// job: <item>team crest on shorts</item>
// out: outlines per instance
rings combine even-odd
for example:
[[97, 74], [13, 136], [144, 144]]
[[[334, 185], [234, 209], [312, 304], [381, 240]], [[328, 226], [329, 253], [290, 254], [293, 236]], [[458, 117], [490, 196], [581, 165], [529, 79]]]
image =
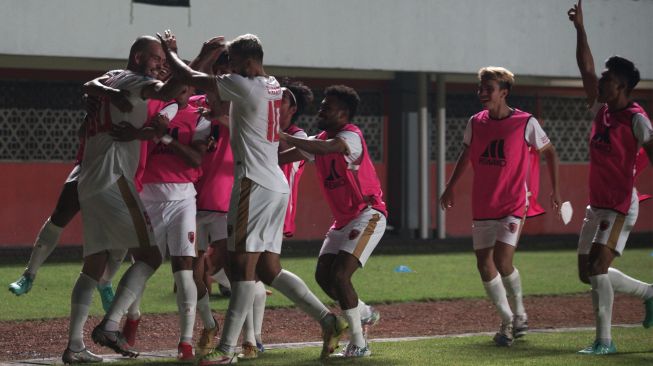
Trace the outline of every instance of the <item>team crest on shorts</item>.
[[353, 240], [354, 239], [360, 235], [360, 231], [355, 229], [354, 229], [350, 231], [349, 236], [349, 240]]
[[195, 233], [193, 232], [188, 232], [188, 238], [190, 242], [190, 243], [194, 243], [195, 237]]
[[508, 224], [508, 228], [509, 232], [514, 234], [517, 230], [518, 228], [518, 224], [512, 222]]
[[605, 220], [602, 220], [599, 225], [599, 229], [600, 231], [604, 231], [607, 230], [610, 225], [609, 221]]

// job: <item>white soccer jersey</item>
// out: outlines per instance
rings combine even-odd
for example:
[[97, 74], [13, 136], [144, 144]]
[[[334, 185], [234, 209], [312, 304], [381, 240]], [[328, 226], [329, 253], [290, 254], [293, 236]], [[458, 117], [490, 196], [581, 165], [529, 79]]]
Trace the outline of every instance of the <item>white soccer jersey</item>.
[[289, 188], [286, 179], [278, 164], [279, 116], [279, 112], [282, 96], [282, 91], [279, 84], [275, 78], [271, 76], [247, 78], [237, 74], [229, 74], [216, 78], [220, 97], [224, 101], [230, 101], [230, 139], [234, 160], [234, 178], [239, 179], [246, 177], [272, 191], [283, 193], [289, 193]]
[[117, 142], [108, 134], [111, 130], [110, 126], [125, 121], [130, 123], [137, 128], [142, 127], [146, 121], [148, 109], [147, 105], [148, 100], [142, 98], [142, 89], [146, 86], [159, 82], [157, 80], [129, 70], [125, 70], [107, 80], [106, 85], [122, 90], [129, 90], [129, 100], [133, 107], [132, 111], [128, 113], [121, 112], [107, 101], [103, 102], [99, 115], [94, 124], [89, 129], [87, 134], [82, 166], [78, 187], [80, 200], [93, 195], [107, 188], [122, 176], [132, 182], [139, 162], [141, 142], [137, 140], [126, 142]]

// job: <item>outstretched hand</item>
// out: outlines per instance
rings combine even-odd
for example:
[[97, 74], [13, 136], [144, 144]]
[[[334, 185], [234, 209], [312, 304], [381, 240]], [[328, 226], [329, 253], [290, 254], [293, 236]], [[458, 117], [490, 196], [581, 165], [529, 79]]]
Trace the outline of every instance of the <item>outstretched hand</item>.
[[582, 0], [578, 0], [578, 3], [568, 10], [567, 15], [568, 13], [569, 20], [573, 22], [574, 26], [577, 28], [583, 27], [583, 19], [582, 4]]
[[167, 56], [170, 52], [176, 52], [177, 49], [176, 38], [171, 32], [169, 29], [164, 31], [164, 35], [163, 36], [159, 33], [157, 31], [156, 35], [159, 39], [164, 52], [165, 52]]

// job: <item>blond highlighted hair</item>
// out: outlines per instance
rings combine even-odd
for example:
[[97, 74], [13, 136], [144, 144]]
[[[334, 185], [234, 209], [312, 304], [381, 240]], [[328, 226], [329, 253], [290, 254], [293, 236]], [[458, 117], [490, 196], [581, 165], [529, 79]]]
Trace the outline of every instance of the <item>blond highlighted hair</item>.
[[497, 81], [501, 89], [506, 89], [510, 91], [514, 82], [514, 74], [506, 68], [493, 66], [490, 66], [481, 68], [478, 72], [478, 77], [479, 81], [483, 81], [492, 80]]

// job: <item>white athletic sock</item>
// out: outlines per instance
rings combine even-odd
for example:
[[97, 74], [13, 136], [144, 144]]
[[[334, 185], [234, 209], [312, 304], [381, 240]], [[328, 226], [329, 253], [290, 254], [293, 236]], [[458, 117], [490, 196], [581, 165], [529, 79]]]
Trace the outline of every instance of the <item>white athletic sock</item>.
[[59, 240], [63, 228], [52, 223], [50, 218], [48, 218], [43, 225], [39, 232], [35, 241], [28, 264], [24, 272], [34, 278], [39, 269], [43, 263], [49, 256], [55, 248]]
[[181, 270], [173, 273], [174, 280], [177, 285], [177, 289], [176, 298], [178, 307], [180, 322], [180, 342], [185, 342], [192, 343], [193, 329], [195, 321], [197, 300], [197, 289], [194, 280], [192, 270]]
[[88, 316], [89, 309], [97, 282], [93, 278], [81, 272], [74, 286], [71, 296], [71, 306], [68, 347], [74, 352], [79, 352], [85, 348], [83, 340], [83, 328]]
[[362, 318], [367, 318], [371, 316], [372, 312], [371, 307], [359, 299], [358, 302], [357, 308], [360, 314], [361, 319]]
[[502, 320], [502, 324], [507, 324], [512, 322], [513, 313], [508, 302], [507, 298], [506, 291], [501, 280], [501, 277], [498, 273], [495, 278], [488, 282], [483, 282], [484, 287], [488, 296], [492, 301], [495, 305], [497, 309]]
[[231, 353], [235, 352], [236, 347], [239, 335], [244, 323], [247, 310], [253, 308], [255, 281], [235, 281], [231, 283], [232, 287], [232, 291], [227, 311], [225, 315], [225, 319], [219, 349], [225, 352]]
[[98, 282], [99, 287], [103, 287], [111, 284], [112, 280], [115, 276], [121, 265], [126, 251], [119, 251], [117, 252], [111, 251], [108, 257], [105, 269], [102, 276]]
[[136, 320], [140, 319], [141, 315], [140, 310], [140, 305], [145, 288], [145, 286], [143, 286], [143, 288], [141, 292], [136, 296], [136, 298], [127, 309], [127, 318], [131, 320]]
[[104, 328], [109, 331], [114, 331], [119, 329], [120, 320], [132, 303], [137, 299], [141, 297], [145, 284], [155, 271], [154, 269], [144, 262], [140, 261], [136, 261], [129, 268], [120, 280], [116, 292], [112, 305], [105, 317], [107, 321]]
[[610, 267], [608, 270], [608, 275], [614, 291], [630, 294], [645, 300], [653, 298], [653, 286], [628, 276], [617, 269]]
[[509, 275], [505, 277], [502, 277], [502, 282], [506, 291], [510, 304], [516, 315], [521, 316], [525, 315], [525, 310], [523, 302], [520, 274], [516, 267], [515, 267], [513, 272]]
[[254, 328], [253, 311], [253, 306], [248, 309], [242, 329], [243, 333], [243, 344], [256, 345], [256, 341]]
[[204, 296], [197, 301], [197, 311], [203, 324], [204, 329], [211, 329], [215, 328], [216, 324], [210, 307], [209, 295], [207, 290]]
[[331, 312], [326, 307], [310, 290], [306, 285], [304, 281], [294, 274], [286, 270], [282, 269], [275, 279], [272, 281], [271, 286], [280, 292], [285, 296], [292, 301], [301, 309], [314, 319], [319, 321]]
[[602, 274], [589, 277], [592, 288], [592, 300], [594, 308], [596, 320], [596, 339], [605, 344], [609, 344], [611, 341], [611, 320], [614, 294], [611, 282], [608, 274]]
[[212, 276], [214, 280], [224, 287], [231, 289], [231, 285], [229, 280], [226, 274], [224, 269], [221, 269]]
[[256, 283], [253, 307], [253, 320], [255, 341], [259, 343], [263, 344], [261, 335], [265, 309], [267, 297], [265, 286], [262, 281]]
[[358, 308], [352, 308], [343, 311], [343, 315], [347, 321], [349, 325], [349, 342], [357, 346], [362, 348], [366, 346], [366, 341], [363, 332], [361, 324], [361, 319], [360, 314]]

